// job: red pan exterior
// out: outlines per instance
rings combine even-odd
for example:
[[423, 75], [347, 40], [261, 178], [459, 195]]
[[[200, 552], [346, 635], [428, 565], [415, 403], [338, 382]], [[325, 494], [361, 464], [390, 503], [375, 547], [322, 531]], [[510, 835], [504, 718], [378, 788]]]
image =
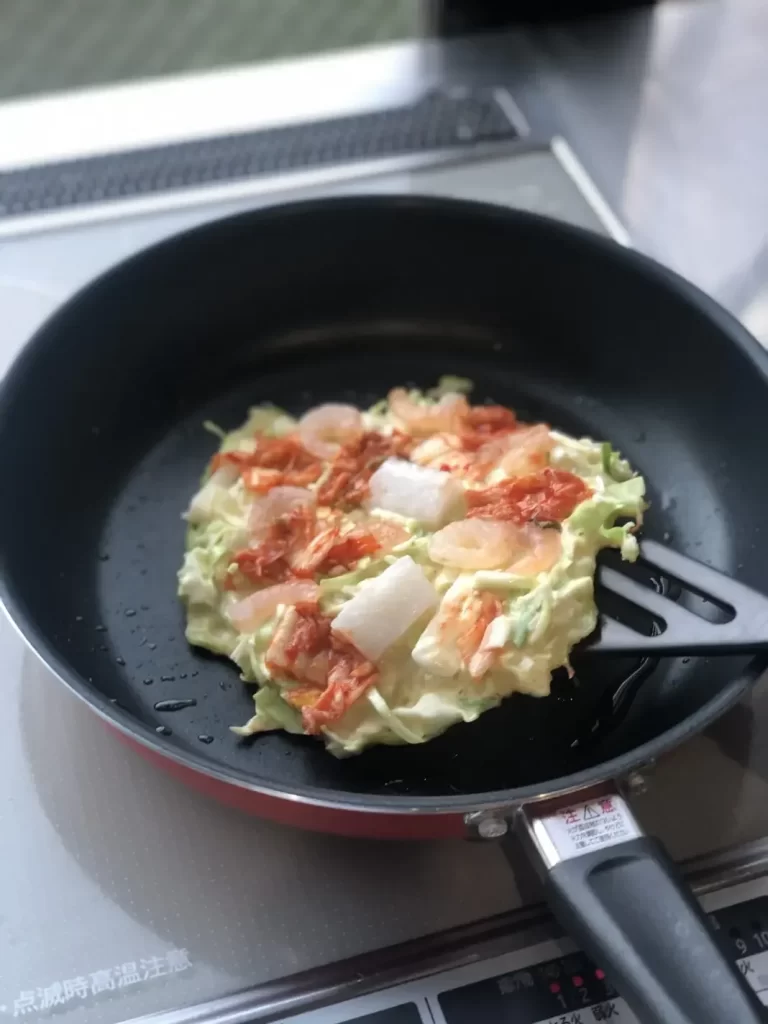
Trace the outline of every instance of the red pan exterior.
[[279, 823], [308, 830], [360, 838], [407, 840], [449, 838], [466, 838], [467, 831], [462, 814], [396, 814], [374, 813], [313, 805], [251, 790], [207, 775], [149, 748], [120, 731], [110, 726], [110, 730], [127, 745], [151, 763], [179, 780], [189, 787], [220, 803], [246, 813]]

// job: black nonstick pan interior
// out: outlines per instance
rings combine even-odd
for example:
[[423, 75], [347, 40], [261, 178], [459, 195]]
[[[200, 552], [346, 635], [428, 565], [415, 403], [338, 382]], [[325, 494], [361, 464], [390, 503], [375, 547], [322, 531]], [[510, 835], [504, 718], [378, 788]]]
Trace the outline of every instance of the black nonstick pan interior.
[[[274, 733], [241, 743], [227, 729], [251, 715], [251, 698], [232, 664], [188, 647], [174, 578], [184, 550], [182, 513], [217, 442], [201, 425], [207, 418], [231, 429], [250, 405], [269, 400], [295, 413], [324, 400], [370, 404], [397, 383], [432, 384], [444, 372], [474, 379], [474, 401], [495, 400], [566, 431], [609, 439], [646, 475], [652, 504], [645, 532], [760, 589], [768, 579], [768, 553], [761, 536], [768, 499], [768, 475], [761, 471], [768, 392], [765, 358], [736, 325], [667, 273], [607, 243], [552, 222], [473, 204], [387, 198], [331, 201], [248, 215], [175, 238], [112, 272], [63, 310], [37, 337], [9, 376], [0, 399], [0, 469], [6, 499], [0, 508], [0, 565], [11, 610], [51, 662], [123, 717], [157, 731], [159, 741], [265, 783], [327, 797], [460, 796], [538, 785], [631, 757], [640, 745], [694, 731], [735, 698], [757, 671], [743, 659], [669, 659], [641, 668], [636, 659], [581, 658], [575, 682], [556, 678], [551, 699], [511, 698], [503, 707], [424, 746], [380, 748], [344, 762], [332, 758], [317, 741]], [[635, 671], [642, 680], [613, 711], [610, 696]], [[196, 702], [176, 711], [156, 709], [167, 701]]]

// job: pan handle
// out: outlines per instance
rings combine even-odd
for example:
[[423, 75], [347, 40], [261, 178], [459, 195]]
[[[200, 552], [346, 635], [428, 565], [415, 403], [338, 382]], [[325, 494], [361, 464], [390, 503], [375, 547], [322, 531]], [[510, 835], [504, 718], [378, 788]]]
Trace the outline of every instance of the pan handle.
[[549, 802], [524, 806], [521, 817], [545, 880], [549, 903], [565, 929], [606, 973], [642, 1024], [764, 1024], [763, 1006], [740, 972], [728, 960], [704, 913], [659, 841], [645, 836], [621, 797], [614, 790], [566, 807]]

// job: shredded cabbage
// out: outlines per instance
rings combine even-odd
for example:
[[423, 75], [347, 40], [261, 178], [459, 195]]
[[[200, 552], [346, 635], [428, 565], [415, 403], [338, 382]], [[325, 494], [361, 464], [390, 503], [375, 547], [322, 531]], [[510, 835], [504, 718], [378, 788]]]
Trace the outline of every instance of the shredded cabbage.
[[303, 730], [300, 713], [285, 701], [281, 697], [277, 689], [272, 685], [264, 685], [255, 693], [254, 698], [256, 713], [244, 726], [230, 726], [232, 732], [242, 737], [251, 736], [261, 732], [282, 729], [293, 734], [301, 734]]
[[406, 726], [397, 715], [393, 713], [377, 688], [374, 686], [369, 689], [366, 695], [367, 699], [378, 715], [383, 719], [394, 734], [407, 744], [416, 744], [424, 742], [424, 735], [413, 731]]
[[458, 394], [469, 394], [474, 388], [474, 384], [470, 379], [452, 375], [445, 375], [440, 377], [437, 386], [427, 391], [426, 395], [430, 398], [440, 401], [439, 400], [447, 395]]

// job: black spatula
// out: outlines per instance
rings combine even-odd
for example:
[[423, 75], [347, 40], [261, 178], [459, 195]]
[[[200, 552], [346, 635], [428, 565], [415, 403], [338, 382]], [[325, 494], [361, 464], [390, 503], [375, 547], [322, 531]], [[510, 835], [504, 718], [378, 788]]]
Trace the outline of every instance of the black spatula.
[[615, 569], [603, 565], [598, 571], [598, 582], [601, 587], [651, 615], [656, 626], [654, 635], [644, 635], [607, 614], [602, 614], [599, 629], [585, 645], [585, 650], [609, 654], [676, 655], [708, 655], [746, 653], [768, 648], [768, 597], [701, 563], [652, 540], [644, 540], [641, 546], [641, 560], [663, 576], [721, 609], [728, 615], [728, 621], [713, 622], [699, 616], [666, 594], [653, 589]]

